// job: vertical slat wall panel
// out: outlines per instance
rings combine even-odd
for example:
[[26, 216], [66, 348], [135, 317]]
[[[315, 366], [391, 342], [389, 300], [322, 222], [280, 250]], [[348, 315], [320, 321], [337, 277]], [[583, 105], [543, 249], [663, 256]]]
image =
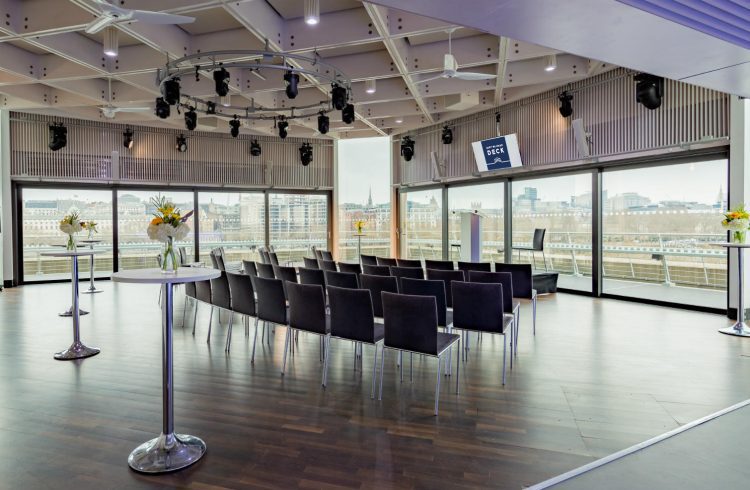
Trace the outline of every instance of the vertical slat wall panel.
[[[119, 181], [240, 186], [273, 186], [281, 188], [328, 189], [333, 187], [333, 144], [330, 140], [294, 138], [290, 137], [283, 141], [267, 136], [253, 137], [242, 135], [236, 139], [227, 134], [182, 131], [163, 128], [128, 126], [134, 131], [134, 144], [131, 151], [123, 147], [123, 134], [127, 125], [92, 121], [85, 121], [22, 113], [11, 113], [11, 173], [13, 177], [33, 177], [90, 181], [112, 180], [114, 175], [111, 168], [112, 150], [119, 152]], [[68, 145], [55, 153], [48, 149], [48, 125], [53, 122], [62, 122], [68, 127]], [[301, 166], [298, 148], [305, 141], [313, 145], [313, 162], [307, 167]], [[183, 133], [188, 139], [188, 150], [182, 154], [175, 149], [176, 136]], [[250, 155], [249, 148], [251, 139], [257, 139], [262, 147], [262, 155], [256, 158]], [[270, 163], [270, 171], [267, 177], [265, 167]]]
[[[617, 69], [589, 79], [570, 84], [564, 88], [574, 94], [572, 118], [560, 117], [557, 96], [563, 89], [555, 89], [506, 105], [399, 135], [394, 141], [393, 180], [394, 184], [408, 184], [429, 182], [437, 177], [430, 158], [432, 151], [447, 166], [445, 178], [469, 177], [477, 170], [470, 143], [498, 135], [494, 113], [501, 112], [500, 134], [517, 133], [523, 165], [532, 167], [579, 160], [571, 124], [572, 119], [582, 118], [587, 131], [591, 133], [591, 157], [602, 157], [693, 143], [728, 136], [729, 100], [727, 94], [671, 80], [665, 80], [664, 96], [661, 107], [652, 111], [635, 102], [635, 84], [630, 71]], [[411, 162], [405, 162], [399, 155], [399, 138], [406, 134], [411, 135], [415, 141], [415, 155]], [[454, 137], [452, 145], [443, 145], [440, 136], [442, 127], [447, 123], [452, 127]]]

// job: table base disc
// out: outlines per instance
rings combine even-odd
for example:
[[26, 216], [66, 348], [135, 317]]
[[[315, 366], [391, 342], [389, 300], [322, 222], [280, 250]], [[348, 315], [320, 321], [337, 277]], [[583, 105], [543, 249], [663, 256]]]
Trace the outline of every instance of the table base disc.
[[[58, 314], [58, 316], [65, 317], [71, 317], [72, 315], [72, 309], [69, 308], [69, 309], [64, 312]], [[89, 312], [85, 310], [81, 309], [79, 309], [79, 315], [81, 316], [89, 314]]]
[[744, 323], [737, 322], [733, 326], [717, 330], [723, 334], [745, 337], [750, 337], [750, 329]]
[[88, 289], [80, 292], [83, 294], [91, 294], [103, 292], [102, 290], [98, 289]]
[[54, 358], [58, 360], [72, 360], [90, 357], [100, 353], [100, 349], [93, 347], [88, 347], [80, 342], [74, 342], [68, 349], [54, 354]]
[[144, 443], [131, 452], [128, 459], [128, 463], [132, 470], [143, 473], [163, 473], [177, 471], [193, 464], [202, 458], [206, 451], [206, 446], [203, 440], [195, 436], [173, 433], [168, 435], [162, 434], [158, 437]]

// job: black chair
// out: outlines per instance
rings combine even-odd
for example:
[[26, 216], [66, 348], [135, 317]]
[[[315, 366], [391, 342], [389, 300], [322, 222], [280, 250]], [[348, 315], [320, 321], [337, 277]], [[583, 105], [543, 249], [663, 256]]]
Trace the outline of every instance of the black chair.
[[[277, 325], [288, 326], [288, 315], [283, 284], [281, 280], [270, 278], [264, 278], [259, 276], [253, 278], [253, 286], [257, 297], [256, 318], [263, 322], [264, 335], [266, 332], [269, 323]], [[258, 330], [256, 321], [256, 325], [251, 360], [252, 364], [254, 361]], [[270, 331], [266, 336], [270, 346]]]
[[261, 263], [266, 264], [271, 264], [271, 262], [269, 254], [265, 249], [261, 248], [260, 250], [259, 248], [259, 254]]
[[285, 296], [288, 291], [287, 286], [287, 282], [297, 283], [298, 282], [296, 269], [294, 267], [290, 267], [274, 265], [273, 268], [274, 274], [276, 279], [282, 280], [285, 292]]
[[359, 287], [357, 275], [353, 273], [330, 271], [326, 270], [324, 273], [326, 285], [336, 287], [357, 289]]
[[382, 292], [384, 291], [394, 293], [398, 293], [398, 285], [397, 278], [391, 276], [373, 275], [363, 274], [360, 276], [361, 286], [362, 289], [366, 289], [370, 291], [374, 315], [378, 317], [382, 318], [383, 314], [382, 299]]
[[276, 252], [268, 252], [268, 256], [270, 264], [273, 265], [278, 266], [279, 264], [278, 257]]
[[[196, 289], [196, 298], [200, 303], [211, 304], [211, 284], [210, 279], [206, 281], [199, 281], [195, 283]], [[197, 317], [198, 311], [198, 307], [199, 303], [197, 302], [194, 310], [194, 314], [193, 329], [192, 334], [195, 335]]]
[[362, 269], [360, 263], [352, 263], [338, 262], [338, 268], [340, 272], [345, 272], [358, 274], [362, 274]]
[[319, 269], [307, 268], [299, 268], [299, 284], [312, 284], [319, 285], [325, 289], [325, 282], [324, 271]]
[[259, 274], [258, 273], [255, 262], [247, 260], [242, 260], [242, 266], [245, 274], [249, 276], [256, 276]]
[[[515, 348], [515, 339], [517, 338], [518, 326], [516, 322], [520, 307], [520, 301], [514, 299], [513, 295], [512, 274], [507, 272], [491, 272], [469, 271], [468, 276], [469, 282], [490, 283], [502, 284], [503, 290], [503, 312], [512, 319], [514, 331], [513, 334], [514, 343], [511, 347], [512, 353]], [[511, 368], [513, 362], [511, 357]]]
[[[231, 332], [233, 317], [231, 306], [231, 299], [228, 280], [226, 271], [222, 271], [218, 278], [210, 279], [211, 289], [211, 310], [209, 320], [209, 325], [207, 337], [207, 343], [210, 343], [210, 336], [212, 328], [212, 320], [214, 309], [219, 307], [219, 325], [221, 325], [221, 310], [229, 312], [229, 319], [228, 330]], [[218, 254], [216, 258], [221, 258]]]
[[[331, 349], [330, 338], [336, 338], [353, 341], [355, 346], [355, 369], [357, 360], [356, 349], [358, 344], [366, 343], [374, 346], [374, 354], [371, 395], [374, 399], [376, 375], [378, 343], [384, 339], [384, 324], [375, 323], [374, 318], [373, 303], [369, 291], [362, 289], [357, 290], [332, 286], [328, 288], [330, 312], [330, 335], [325, 345], [326, 359], [331, 355]], [[330, 363], [326, 362], [324, 368], [324, 387], [327, 383], [327, 371]]]
[[390, 269], [390, 275], [398, 278], [400, 283], [401, 278], [424, 279], [424, 272], [421, 268], [407, 267], [395, 267], [391, 266]]
[[[503, 289], [501, 284], [489, 283], [454, 282], [452, 286], [453, 300], [453, 328], [468, 331], [499, 334], [503, 336], [504, 347], [503, 354], [502, 383], [505, 386], [506, 376], [506, 353], [507, 349], [506, 332], [508, 328], [512, 330], [512, 320], [503, 314]], [[464, 360], [466, 355], [466, 351], [464, 347]]]
[[378, 267], [379, 266], [390, 266], [388, 267], [395, 266], [393, 267], [398, 266], [397, 262], [395, 258], [377, 257], [376, 258]]
[[542, 252], [544, 263], [545, 271], [548, 271], [545, 252], [544, 251], [544, 241], [546, 229], [538, 229], [538, 228], [534, 230], [531, 247], [523, 247], [513, 246], [513, 249], [518, 251], [518, 258], [520, 262], [520, 254], [522, 250], [530, 252], [532, 257], [533, 265], [534, 269], [536, 269], [535, 252]]
[[360, 261], [363, 266], [366, 265], [377, 265], [377, 258], [376, 256], [366, 255], [360, 255]]
[[[460, 352], [460, 337], [454, 334], [439, 332], [437, 322], [437, 309], [435, 297], [426, 296], [415, 296], [382, 292], [384, 319], [384, 341], [381, 359], [379, 399], [382, 399], [383, 370], [386, 350], [391, 349], [405, 352], [422, 354], [438, 358], [434, 413], [438, 416], [438, 410], [442, 355], [456, 343]], [[456, 383], [456, 393], [459, 393], [459, 377], [460, 362], [457, 362]], [[403, 372], [403, 363], [400, 363], [401, 374]]]
[[178, 251], [180, 263], [181, 266], [185, 266], [188, 262], [188, 259], [186, 247], [182, 246], [180, 246], [179, 248], [178, 246]]
[[400, 294], [423, 296], [431, 296], [436, 298], [437, 314], [437, 320], [438, 326], [446, 328], [450, 332], [452, 320], [452, 312], [447, 312], [447, 307], [445, 283], [441, 280], [435, 280], [415, 279], [403, 277], [400, 281]]
[[320, 250], [321, 258], [321, 260], [328, 261], [334, 261], [332, 254], [330, 251], [322, 250]]
[[303, 257], [304, 265], [305, 268], [312, 269], [318, 269], [320, 268], [318, 262], [318, 260], [313, 258]]
[[182, 325], [184, 329], [185, 325], [186, 315], [187, 308], [189, 303], [192, 307], [197, 307], [196, 296], [196, 283], [192, 282], [187, 282], [189, 283], [185, 283], [185, 299], [183, 308], [183, 312]]
[[466, 262], [458, 261], [458, 270], [467, 271], [474, 271], [491, 272], [491, 262]]
[[226, 268], [224, 260], [222, 255], [221, 255], [216, 254], [214, 258], [219, 270], [224, 271], [226, 271]]
[[275, 274], [273, 269], [273, 265], [269, 263], [257, 263], [256, 265], [258, 276], [262, 278], [271, 279], [275, 278]]
[[337, 271], [336, 263], [333, 261], [324, 260], [320, 260], [319, 263], [319, 267], [321, 270], [328, 271]]
[[385, 266], [373, 265], [363, 264], [363, 273], [368, 275], [389, 276], [391, 275], [389, 266]]
[[[513, 293], [515, 298], [524, 299], [531, 301], [532, 307], [532, 317], [533, 333], [535, 336], [537, 301], [537, 292], [533, 287], [533, 274], [531, 264], [514, 264], [496, 263], [495, 268], [496, 272], [508, 272], [512, 274]], [[516, 330], [518, 334], [520, 330], [518, 326], [520, 323], [520, 309], [516, 320], [517, 328]], [[516, 352], [517, 352], [518, 335], [515, 336]]]
[[209, 258], [214, 269], [218, 269], [220, 270], [216, 254], [212, 251], [210, 252], [209, 253]]
[[401, 259], [397, 258], [396, 260], [398, 268], [399, 267], [400, 267], [422, 268], [422, 264], [420, 260], [412, 259]]
[[446, 297], [446, 302], [448, 307], [453, 307], [451, 283], [457, 281], [461, 282], [465, 281], [465, 272], [458, 270], [442, 270], [426, 269], [426, 275], [428, 280], [441, 280], [445, 283]]
[[312, 250], [316, 259], [319, 260], [323, 260], [323, 257], [321, 251], [314, 246], [313, 245]]
[[425, 259], [425, 269], [440, 270], [455, 270], [455, 267], [453, 261], [433, 260]]
[[[293, 339], [292, 335], [294, 330], [303, 331], [326, 337], [330, 334], [330, 327], [326, 313], [326, 302], [323, 288], [316, 285], [307, 285], [288, 282], [287, 287], [289, 298], [289, 320], [285, 343], [285, 347], [281, 375], [285, 374], [287, 355], [290, 348], [290, 343]], [[324, 356], [324, 371], [322, 385], [326, 386], [325, 373], [325, 367], [328, 363], [328, 357]]]
[[[243, 316], [245, 323], [245, 332], [247, 337], [249, 331], [249, 317], [256, 317], [256, 329], [257, 327], [257, 321], [255, 296], [251, 276], [247, 274], [241, 274], [228, 272], [227, 277], [229, 286], [231, 301], [231, 308], [233, 312]], [[227, 338], [226, 352], [230, 350], [232, 334], [231, 326]]]

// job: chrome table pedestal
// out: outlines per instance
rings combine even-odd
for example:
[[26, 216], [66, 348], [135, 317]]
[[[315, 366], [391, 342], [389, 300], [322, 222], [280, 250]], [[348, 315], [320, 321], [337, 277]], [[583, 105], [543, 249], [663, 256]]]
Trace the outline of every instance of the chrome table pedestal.
[[145, 283], [161, 283], [162, 292], [162, 404], [163, 412], [162, 431], [159, 436], [140, 445], [131, 452], [128, 458], [130, 468], [140, 473], [156, 474], [176, 471], [192, 465], [202, 458], [207, 449], [205, 442], [196, 436], [174, 433], [174, 391], [173, 368], [173, 285], [177, 283], [192, 282], [219, 277], [220, 271], [214, 269], [198, 268], [182, 268], [175, 274], [164, 274], [158, 269], [144, 269], [119, 272], [112, 275], [112, 280], [118, 282]]
[[[90, 259], [90, 267], [89, 288], [82, 293], [87, 294], [93, 294], [102, 292], [102, 290], [95, 288], [95, 280], [94, 276], [95, 272], [95, 261], [93, 253]], [[101, 240], [82, 240], [79, 242], [89, 244], [91, 250], [94, 250], [94, 244], [101, 243]]]
[[721, 246], [728, 249], [737, 248], [738, 266], [738, 305], [737, 322], [730, 327], [719, 329], [719, 332], [729, 335], [744, 337], [750, 337], [750, 328], [745, 324], [744, 317], [743, 278], [744, 280], [743, 253], [745, 248], [750, 248], [750, 244], [740, 243], [712, 243], [712, 245]]

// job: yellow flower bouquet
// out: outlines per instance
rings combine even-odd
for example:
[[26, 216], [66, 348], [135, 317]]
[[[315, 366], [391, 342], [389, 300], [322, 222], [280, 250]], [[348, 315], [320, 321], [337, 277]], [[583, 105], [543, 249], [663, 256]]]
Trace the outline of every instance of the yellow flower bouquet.
[[739, 204], [733, 209], [731, 209], [724, 213], [724, 218], [721, 223], [722, 227], [733, 232], [733, 242], [738, 243], [744, 243], [747, 230], [750, 226], [750, 214], [745, 209], [744, 204]]
[[188, 234], [190, 229], [186, 222], [193, 213], [193, 210], [182, 216], [181, 210], [175, 206], [172, 202], [167, 201], [165, 197], [155, 197], [150, 201], [156, 210], [150, 223], [147, 229], [147, 233], [150, 239], [162, 242], [165, 245], [161, 255], [161, 268], [163, 273], [176, 273], [179, 266], [174, 250], [173, 245], [174, 240], [183, 240]]
[[354, 224], [357, 234], [362, 234], [364, 226], [366, 225], [366, 221], [360, 219], [355, 221]]

